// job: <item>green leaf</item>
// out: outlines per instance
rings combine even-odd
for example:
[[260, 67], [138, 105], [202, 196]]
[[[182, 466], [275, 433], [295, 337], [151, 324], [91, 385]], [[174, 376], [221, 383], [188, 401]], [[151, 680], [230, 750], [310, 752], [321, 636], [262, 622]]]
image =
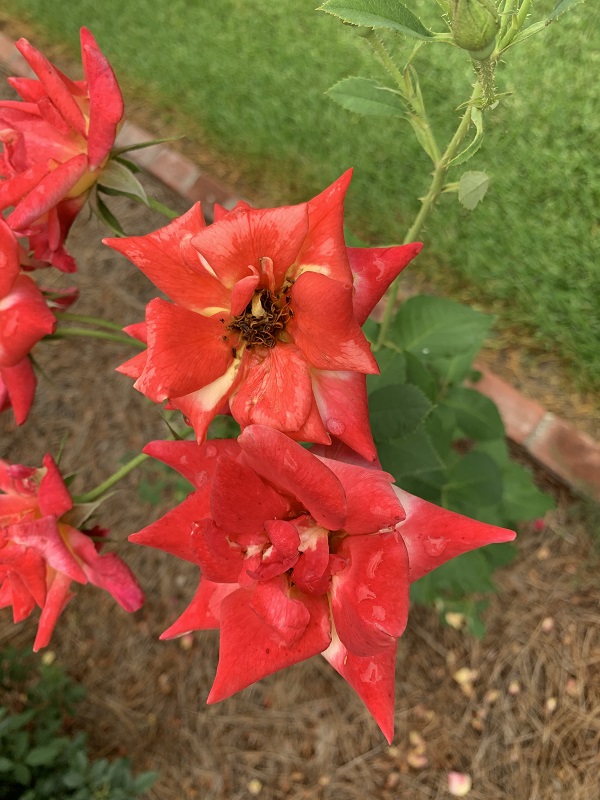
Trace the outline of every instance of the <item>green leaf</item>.
[[123, 195], [137, 199], [147, 205], [148, 199], [145, 190], [139, 181], [131, 171], [124, 165], [115, 160], [111, 160], [99, 175], [98, 184], [99, 189], [106, 188]]
[[382, 28], [398, 32], [410, 37], [429, 41], [433, 35], [409, 9], [397, 0], [328, 0], [318, 9], [339, 17], [350, 24], [372, 28]]
[[490, 457], [478, 452], [470, 452], [448, 468], [448, 482], [444, 488], [444, 507], [479, 520], [485, 516], [485, 509], [499, 503], [502, 498], [502, 474], [499, 467]]
[[458, 386], [451, 389], [445, 398], [444, 403], [455, 411], [458, 424], [467, 437], [477, 440], [497, 439], [503, 437], [505, 432], [503, 423], [497, 408], [492, 400], [473, 389]]
[[389, 330], [389, 337], [395, 345], [414, 354], [447, 382], [457, 382], [463, 380], [469, 370], [472, 360], [482, 346], [492, 321], [491, 317], [468, 307], [440, 297], [422, 295], [410, 298], [401, 305]]
[[47, 744], [32, 748], [25, 759], [26, 764], [30, 766], [43, 766], [51, 765], [61, 751], [65, 749], [65, 745], [69, 743], [66, 738], [62, 737], [52, 741]]
[[364, 115], [391, 117], [406, 117], [405, 107], [401, 98], [398, 94], [384, 87], [380, 87], [375, 81], [359, 77], [348, 77], [338, 82], [328, 90], [329, 96], [339, 105], [349, 111]]
[[475, 136], [468, 146], [449, 162], [449, 166], [457, 166], [466, 162], [478, 151], [481, 146], [483, 138], [483, 115], [481, 110], [474, 105], [471, 110], [471, 121], [476, 130]]
[[463, 174], [459, 182], [458, 193], [459, 202], [468, 210], [472, 211], [483, 199], [489, 187], [490, 179], [484, 172], [470, 171]]
[[443, 404], [439, 404], [434, 407], [425, 422], [425, 427], [435, 448], [441, 459], [445, 464], [449, 464], [455, 454], [452, 444], [455, 438], [456, 424], [456, 414], [452, 408]]
[[155, 783], [159, 776], [159, 772], [145, 772], [136, 777], [133, 786], [133, 791], [137, 794], [142, 794], [148, 791]]
[[7, 758], [0, 755], [0, 772], [6, 772], [13, 769], [14, 762]]
[[515, 524], [533, 520], [544, 516], [546, 512], [555, 506], [554, 500], [550, 495], [543, 492], [536, 486], [529, 471], [521, 465], [511, 462], [504, 471], [503, 482], [504, 487], [503, 502], [503, 509], [509, 524]]
[[413, 432], [425, 418], [430, 409], [431, 405], [423, 393], [415, 386], [405, 384], [387, 385], [372, 393], [369, 400], [371, 428], [375, 441], [382, 442], [403, 437]]
[[116, 218], [101, 198], [97, 190], [90, 193], [90, 205], [93, 211], [114, 234], [119, 237], [123, 237], [126, 236], [125, 232]]
[[384, 442], [378, 445], [378, 454], [384, 470], [390, 472], [395, 478], [399, 485], [404, 485], [404, 477], [409, 476], [428, 476], [432, 473], [443, 468], [442, 464], [426, 431], [422, 428], [401, 439]]
[[417, 354], [407, 351], [404, 353], [406, 362], [406, 382], [417, 386], [431, 402], [435, 402], [439, 392], [439, 386], [435, 376], [424, 362], [424, 358], [423, 354]]
[[373, 344], [377, 341], [379, 334], [380, 325], [371, 318], [369, 317], [363, 325], [362, 330], [365, 336], [370, 343]]
[[163, 143], [177, 141], [182, 139], [182, 136], [175, 136], [173, 137], [166, 137], [125, 146], [114, 148], [111, 152], [111, 156], [118, 156], [124, 153], [146, 148], [151, 146], [158, 145]]
[[397, 384], [401, 384], [406, 382], [406, 357], [404, 353], [400, 352], [385, 347], [377, 353], [377, 360], [380, 370], [380, 374], [376, 375], [367, 375], [367, 389], [370, 394], [386, 386]]
[[554, 8], [548, 17], [546, 22], [550, 22], [557, 18], [558, 16], [566, 11], [570, 8], [574, 7], [577, 3], [583, 2], [583, 0], [557, 0], [556, 4]]

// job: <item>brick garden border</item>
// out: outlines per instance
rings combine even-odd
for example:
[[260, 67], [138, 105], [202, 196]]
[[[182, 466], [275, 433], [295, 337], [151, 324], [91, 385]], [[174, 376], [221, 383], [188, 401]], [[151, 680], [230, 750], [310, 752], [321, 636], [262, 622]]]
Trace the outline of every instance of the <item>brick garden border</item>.
[[[508, 438], [522, 447], [535, 461], [576, 491], [600, 502], [600, 443], [516, 390], [489, 369], [479, 366], [482, 377], [474, 387], [496, 402], [505, 425]], [[240, 198], [234, 191], [203, 171], [189, 159], [164, 144], [160, 144], [127, 154], [138, 165], [191, 203], [201, 201], [206, 215], [211, 219], [214, 204], [218, 203], [228, 209], [232, 208]], [[0, 64], [10, 75], [31, 76], [31, 71], [11, 39], [0, 31]], [[149, 141], [155, 137], [132, 122], [125, 122], [118, 136], [117, 145], [123, 146]]]

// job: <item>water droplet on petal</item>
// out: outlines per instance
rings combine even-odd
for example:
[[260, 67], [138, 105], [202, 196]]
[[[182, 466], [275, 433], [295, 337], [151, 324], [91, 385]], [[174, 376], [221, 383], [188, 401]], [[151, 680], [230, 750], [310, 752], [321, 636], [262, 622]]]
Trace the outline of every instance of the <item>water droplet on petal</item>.
[[341, 421], [335, 418], [327, 419], [326, 424], [328, 431], [334, 435], [339, 436], [343, 434], [345, 430], [345, 424]]
[[204, 469], [194, 474], [194, 484], [197, 489], [202, 487], [208, 479], [208, 474]]
[[208, 444], [205, 449], [205, 453], [206, 457], [210, 458], [214, 458], [217, 454], [217, 450], [216, 446], [212, 445]]
[[442, 536], [436, 537], [428, 536], [424, 543], [424, 548], [428, 555], [433, 556], [437, 556], [441, 554], [444, 550], [447, 544], [447, 538]]

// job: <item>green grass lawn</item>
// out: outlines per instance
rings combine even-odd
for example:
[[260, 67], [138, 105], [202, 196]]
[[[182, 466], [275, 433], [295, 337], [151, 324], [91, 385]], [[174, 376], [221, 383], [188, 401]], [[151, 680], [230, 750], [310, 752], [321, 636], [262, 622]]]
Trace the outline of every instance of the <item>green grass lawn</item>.
[[[4, 11], [34, 22], [44, 37], [70, 45], [76, 54], [79, 26], [86, 25], [92, 29], [126, 87], [135, 87], [159, 113], [174, 116], [183, 134], [198, 130], [219, 156], [237, 164], [247, 184], [260, 186], [260, 197], [269, 203], [298, 201], [312, 196], [349, 166], [355, 166], [355, 179], [347, 202], [349, 225], [374, 244], [401, 240], [428, 184], [430, 164], [414, 142], [409, 126], [395, 120], [358, 118], [339, 108], [323, 94], [334, 82], [348, 75], [384, 76], [360, 38], [329, 15], [315, 12], [316, 0], [101, 0], [73, 0], [65, 5], [36, 0], [5, 0]], [[461, 209], [453, 195], [443, 197], [424, 234], [428, 255], [413, 268], [424, 271], [435, 287], [497, 311], [502, 322], [527, 339], [533, 334], [540, 348], [560, 355], [571, 366], [573, 377], [584, 388], [600, 387], [600, 14], [598, 5], [586, 2], [538, 36], [509, 52], [511, 61], [499, 70], [498, 87], [515, 93], [486, 116], [487, 137], [479, 154], [461, 169], [484, 169], [493, 181], [484, 203], [472, 214]], [[450, 132], [458, 116], [454, 110], [470, 93], [470, 65], [457, 50], [441, 45], [422, 49], [416, 64], [432, 118], [442, 132]], [[406, 0], [409, 7], [431, 14], [434, 0]], [[554, 5], [554, 0], [538, 0], [539, 17]]]

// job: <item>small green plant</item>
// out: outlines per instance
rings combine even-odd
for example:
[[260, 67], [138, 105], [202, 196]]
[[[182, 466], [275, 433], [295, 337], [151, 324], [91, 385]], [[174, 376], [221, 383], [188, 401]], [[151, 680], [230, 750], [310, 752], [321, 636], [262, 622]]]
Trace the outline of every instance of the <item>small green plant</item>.
[[128, 760], [121, 758], [110, 762], [105, 759], [93, 760], [88, 759], [85, 733], [71, 735], [68, 729], [70, 716], [74, 714], [76, 705], [84, 696], [84, 689], [72, 681], [58, 665], [41, 663], [37, 667], [33, 656], [9, 647], [0, 656], [0, 686], [3, 698], [0, 707], [0, 800], [106, 800], [129, 800], [145, 793], [156, 780], [156, 773], [146, 772], [136, 777], [132, 775]]

